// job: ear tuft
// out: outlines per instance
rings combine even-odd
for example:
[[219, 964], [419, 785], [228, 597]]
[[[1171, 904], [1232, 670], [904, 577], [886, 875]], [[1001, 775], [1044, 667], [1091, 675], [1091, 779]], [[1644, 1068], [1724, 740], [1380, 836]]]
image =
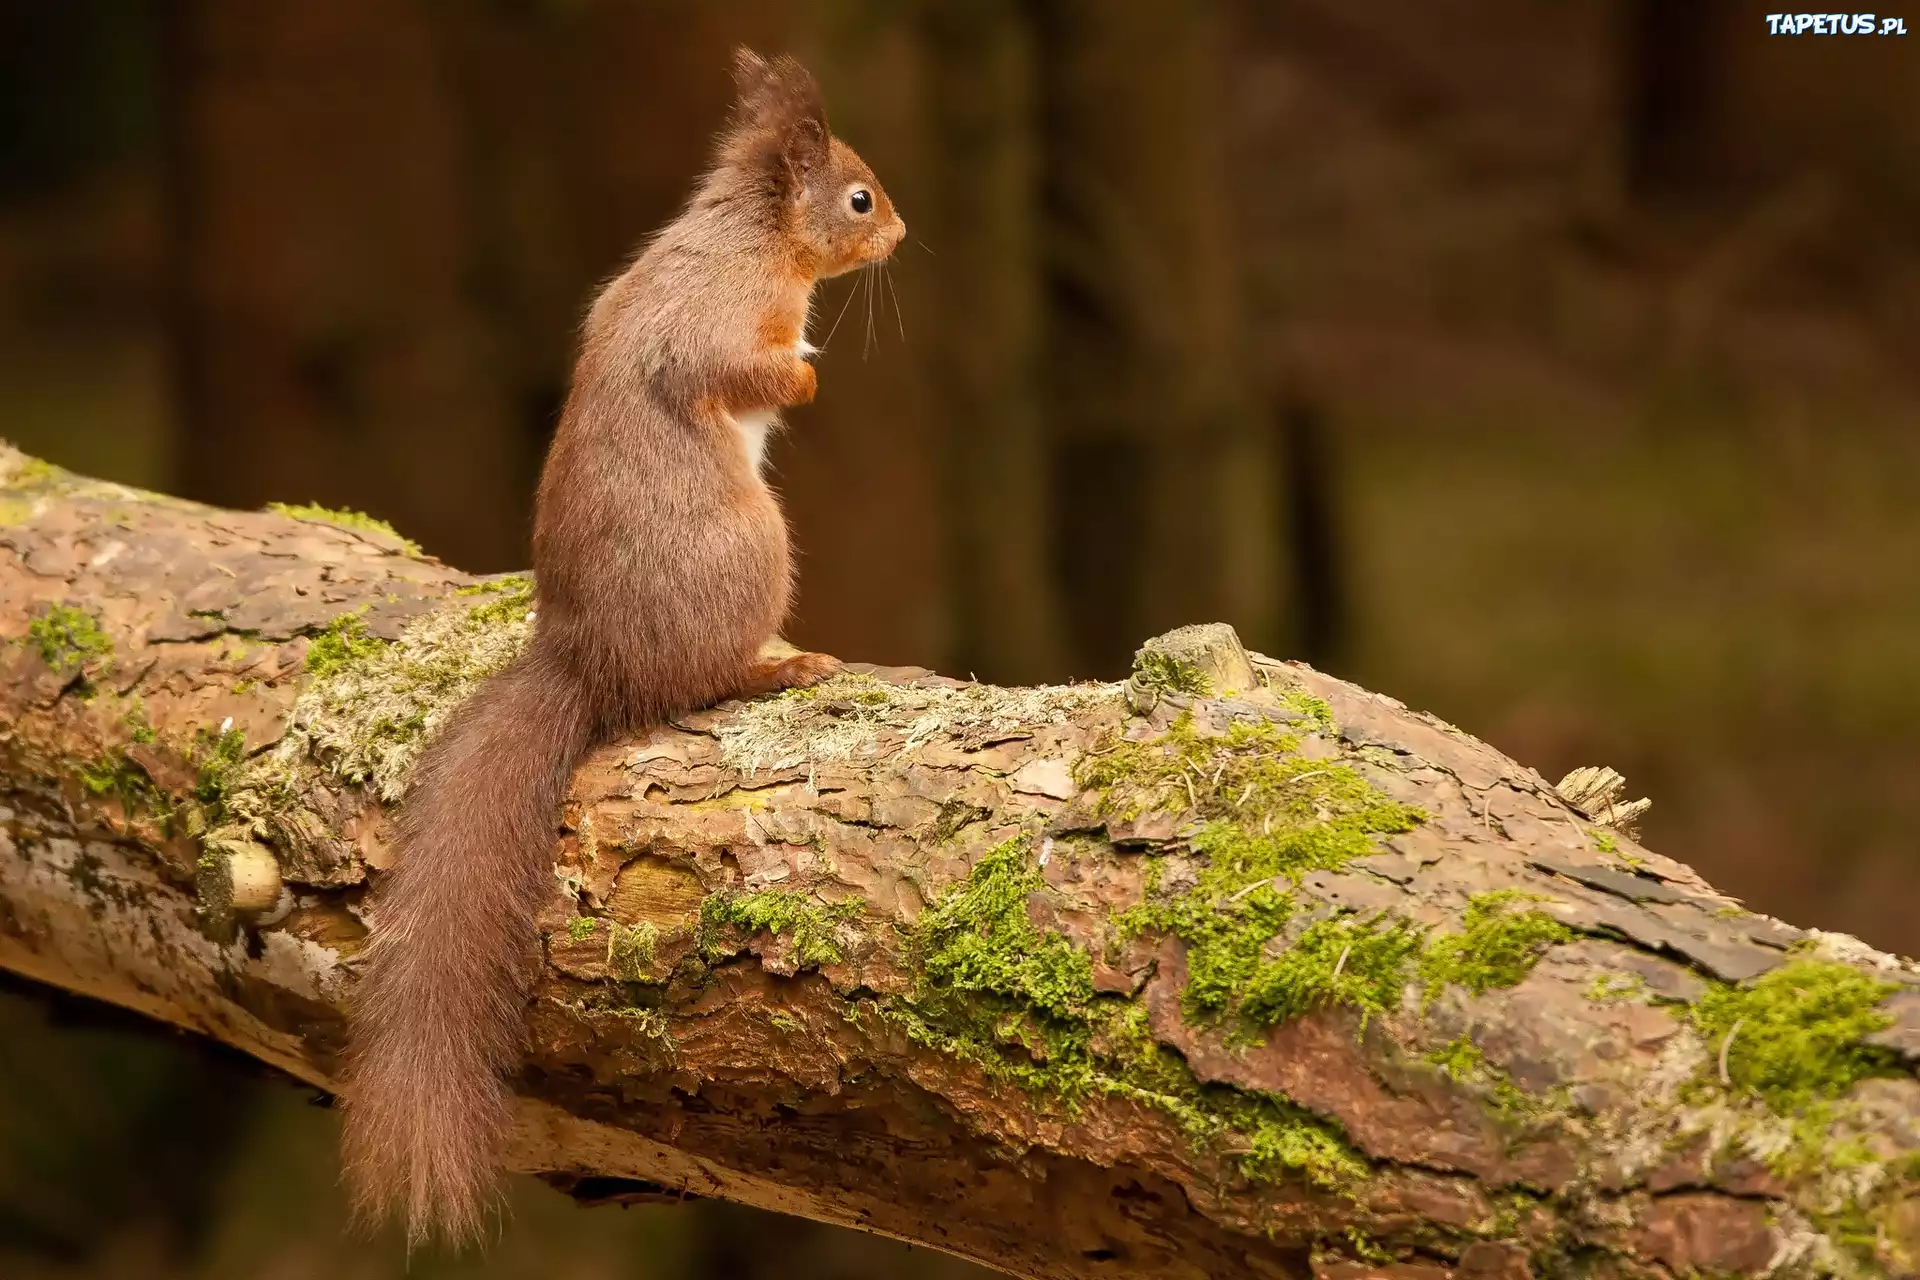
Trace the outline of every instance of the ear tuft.
[[766, 78], [770, 68], [765, 58], [746, 46], [736, 47], [733, 55], [732, 74], [737, 94], [744, 101]]
[[770, 129], [784, 133], [800, 120], [809, 118], [817, 122], [821, 133], [826, 133], [824, 105], [818, 86], [810, 72], [794, 58], [785, 54], [769, 60], [742, 46], [734, 53], [733, 76], [737, 93], [736, 120], [741, 126]]

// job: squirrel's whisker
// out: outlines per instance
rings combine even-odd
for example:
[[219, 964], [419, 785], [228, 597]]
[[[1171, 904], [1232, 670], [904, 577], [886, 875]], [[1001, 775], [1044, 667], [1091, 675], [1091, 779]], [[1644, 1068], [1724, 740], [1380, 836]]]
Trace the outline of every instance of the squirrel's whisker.
[[892, 299], [896, 314], [896, 320], [902, 342], [905, 343], [906, 337], [904, 326], [904, 315], [888, 264], [883, 261], [880, 265], [880, 270], [882, 278]]
[[840, 323], [849, 308], [857, 290], [857, 285], [849, 288], [843, 305], [828, 333], [826, 338], [820, 343], [820, 347], [823, 351], [830, 342]]
[[874, 291], [873, 282], [875, 274], [874, 267], [870, 264], [863, 272], [864, 280], [866, 323], [866, 331], [864, 336], [862, 357], [863, 361], [868, 358], [874, 341]]

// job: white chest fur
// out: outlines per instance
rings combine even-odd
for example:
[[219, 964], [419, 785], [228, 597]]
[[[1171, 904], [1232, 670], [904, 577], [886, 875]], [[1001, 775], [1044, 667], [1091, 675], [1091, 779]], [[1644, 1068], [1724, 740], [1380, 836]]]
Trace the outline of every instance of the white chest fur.
[[[781, 424], [777, 409], [763, 409], [738, 413], [734, 418], [734, 425], [750, 465], [757, 475], [763, 472], [767, 441], [772, 431]], [[796, 355], [805, 360], [820, 350], [805, 339], [804, 334], [795, 344]]]
[[753, 470], [758, 474], [763, 470], [766, 447], [769, 434], [779, 423], [778, 412], [772, 409], [746, 411], [735, 415], [734, 424], [743, 448]]

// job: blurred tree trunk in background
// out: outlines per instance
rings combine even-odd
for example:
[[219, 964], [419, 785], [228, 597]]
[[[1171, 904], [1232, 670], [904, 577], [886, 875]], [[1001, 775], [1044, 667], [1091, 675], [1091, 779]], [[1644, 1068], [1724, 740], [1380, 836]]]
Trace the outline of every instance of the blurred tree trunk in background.
[[1074, 674], [1106, 676], [1127, 666], [1129, 640], [1199, 618], [1229, 619], [1252, 644], [1272, 646], [1277, 628], [1280, 577], [1272, 431], [1253, 415], [1245, 391], [1234, 189], [1226, 173], [1231, 104], [1227, 10], [1221, 3], [1157, 0], [1117, 6], [1094, 0], [1046, 0], [1039, 4], [1046, 178], [1043, 190], [1049, 308], [1048, 405], [1052, 420], [1057, 548], [1072, 626]]
[[365, 0], [193, 0], [170, 8], [170, 235], [175, 365], [182, 422], [178, 488], [192, 497], [247, 507], [274, 499], [366, 507], [452, 559], [502, 569], [525, 558], [525, 444], [474, 273], [475, 211], [462, 165], [464, 136], [427, 8]]
[[944, 161], [934, 169], [925, 236], [938, 255], [912, 264], [934, 277], [938, 301], [925, 354], [941, 431], [947, 513], [949, 638], [944, 668], [1005, 684], [1057, 679], [1068, 672], [1046, 510], [1049, 463], [1041, 362], [1044, 329], [1039, 212], [1038, 64], [1029, 5], [1020, 0], [928, 0], [920, 6], [928, 148]]

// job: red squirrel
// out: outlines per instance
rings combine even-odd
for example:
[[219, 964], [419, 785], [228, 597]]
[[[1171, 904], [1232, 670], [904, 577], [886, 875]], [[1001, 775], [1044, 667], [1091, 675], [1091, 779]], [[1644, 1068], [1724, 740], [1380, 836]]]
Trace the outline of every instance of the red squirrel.
[[736, 108], [689, 203], [599, 295], [588, 315], [568, 397], [539, 482], [534, 523], [535, 627], [528, 649], [458, 708], [418, 759], [400, 820], [398, 864], [376, 893], [366, 971], [354, 997], [344, 1094], [344, 1160], [358, 1210], [369, 1220], [399, 1210], [414, 1244], [436, 1232], [458, 1244], [477, 1236], [494, 1193], [510, 1109], [503, 1077], [521, 1058], [538, 912], [551, 894], [557, 812], [578, 759], [595, 743], [700, 706], [814, 683], [838, 670], [837, 660], [818, 652], [761, 660], [788, 611], [792, 566], [783, 511], [759, 472], [764, 440], [779, 408], [811, 402], [817, 383], [804, 333], [815, 283], [889, 256], [905, 227], [866, 164], [829, 130], [816, 81], [797, 61], [735, 53]]

